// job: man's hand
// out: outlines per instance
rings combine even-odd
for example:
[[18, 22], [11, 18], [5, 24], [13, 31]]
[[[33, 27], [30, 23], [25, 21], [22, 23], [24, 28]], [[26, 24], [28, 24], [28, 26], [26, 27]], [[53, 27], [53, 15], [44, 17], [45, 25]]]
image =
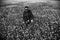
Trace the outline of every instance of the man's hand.
[[28, 23], [30, 21], [28, 20], [25, 22]]
[[33, 19], [30, 21], [33, 22]]
[[24, 24], [26, 22], [23, 21], [22, 23]]
[[[27, 23], [30, 21], [28, 20], [26, 22]], [[25, 23], [24, 21], [21, 23]]]

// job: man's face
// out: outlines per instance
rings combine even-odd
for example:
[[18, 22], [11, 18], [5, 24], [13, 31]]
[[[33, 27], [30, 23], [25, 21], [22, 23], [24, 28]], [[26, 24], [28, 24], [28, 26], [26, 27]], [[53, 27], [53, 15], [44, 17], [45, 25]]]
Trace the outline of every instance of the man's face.
[[28, 8], [25, 8], [25, 11], [28, 11]]
[[27, 9], [29, 8], [24, 8]]

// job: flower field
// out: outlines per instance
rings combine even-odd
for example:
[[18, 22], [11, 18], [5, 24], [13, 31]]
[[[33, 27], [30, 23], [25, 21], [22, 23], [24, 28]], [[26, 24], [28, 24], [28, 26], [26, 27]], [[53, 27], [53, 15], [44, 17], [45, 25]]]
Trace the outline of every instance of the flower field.
[[35, 18], [34, 17], [34, 22], [29, 24], [26, 28], [26, 26], [27, 25], [23, 24], [23, 16], [24, 6], [22, 5], [23, 6], [18, 5], [13, 7], [1, 7], [0, 10], [0, 38], [4, 40], [59, 40], [60, 36], [60, 13], [59, 15], [60, 12], [59, 11], [60, 9], [56, 8], [55, 8], [51, 5], [44, 3], [34, 3], [28, 6], [30, 7], [30, 8]]

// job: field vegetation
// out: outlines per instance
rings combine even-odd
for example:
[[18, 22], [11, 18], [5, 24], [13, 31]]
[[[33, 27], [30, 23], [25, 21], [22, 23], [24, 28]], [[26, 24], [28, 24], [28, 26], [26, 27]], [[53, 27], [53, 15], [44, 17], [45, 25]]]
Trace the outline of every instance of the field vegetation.
[[11, 4], [9, 8], [9, 6], [4, 6], [0, 8], [0, 38], [4, 40], [59, 40], [60, 36], [60, 16], [59, 12], [60, 14], [60, 9], [56, 7], [54, 9], [54, 5], [50, 5], [47, 3], [31, 3], [29, 6], [32, 11], [33, 14], [35, 18], [34, 17], [34, 22], [29, 24], [27, 28], [26, 25], [22, 23], [23, 21], [23, 14], [24, 8], [23, 4], [19, 5], [18, 3], [17, 6], [12, 6], [11, 8]]

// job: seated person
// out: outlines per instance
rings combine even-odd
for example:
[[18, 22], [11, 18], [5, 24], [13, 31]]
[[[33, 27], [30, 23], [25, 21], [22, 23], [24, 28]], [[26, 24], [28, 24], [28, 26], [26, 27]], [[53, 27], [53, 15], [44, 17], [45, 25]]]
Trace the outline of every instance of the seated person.
[[25, 11], [23, 13], [23, 19], [25, 24], [27, 25], [31, 23], [32, 21], [33, 23], [33, 19], [34, 17], [31, 11], [31, 9], [30, 11], [28, 6], [25, 6]]

